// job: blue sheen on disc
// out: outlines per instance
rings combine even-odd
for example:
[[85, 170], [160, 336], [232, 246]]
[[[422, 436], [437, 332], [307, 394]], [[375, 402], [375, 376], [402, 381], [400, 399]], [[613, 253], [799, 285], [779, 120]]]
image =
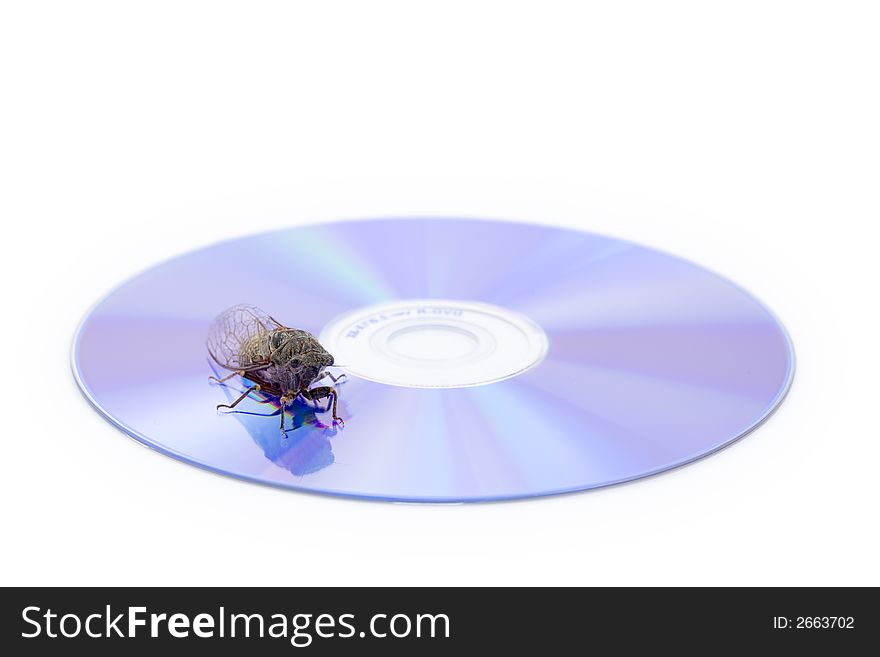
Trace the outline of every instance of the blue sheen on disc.
[[[762, 304], [727, 280], [684, 260], [627, 242], [572, 230], [497, 221], [416, 218], [342, 222], [294, 228], [225, 242], [175, 258], [138, 275], [103, 299], [80, 324], [73, 347], [74, 374], [87, 399], [109, 420], [138, 441], [175, 458], [242, 479], [305, 491], [394, 501], [456, 502], [510, 499], [590, 489], [658, 473], [704, 456], [738, 439], [760, 424], [781, 402], [793, 375], [793, 352], [784, 328]], [[236, 397], [244, 384], [236, 377], [226, 386], [211, 385], [205, 338], [214, 316], [238, 302], [258, 306], [285, 324], [319, 334], [333, 319], [357, 309], [408, 299], [474, 301], [510, 311], [538, 325], [546, 338], [546, 349], [534, 363], [492, 383], [454, 387], [417, 387], [384, 383], [351, 370], [338, 388], [344, 428], [333, 424], [329, 415], [298, 401], [293, 407], [295, 428], [281, 439], [277, 405], [247, 399], [240, 407], [243, 413], [221, 414], [214, 407]], [[476, 359], [474, 348], [457, 356], [462, 363]], [[505, 347], [487, 342], [486, 350]]]

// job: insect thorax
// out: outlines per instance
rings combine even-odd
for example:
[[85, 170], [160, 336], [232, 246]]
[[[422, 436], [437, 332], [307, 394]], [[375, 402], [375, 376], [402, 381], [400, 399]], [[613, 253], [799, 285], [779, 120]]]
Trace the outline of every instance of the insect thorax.
[[240, 357], [242, 363], [269, 365], [259, 370], [259, 377], [274, 388], [283, 392], [296, 391], [308, 386], [319, 374], [324, 367], [333, 363], [333, 358], [318, 342], [316, 338], [304, 330], [284, 328], [253, 336], [241, 344]]

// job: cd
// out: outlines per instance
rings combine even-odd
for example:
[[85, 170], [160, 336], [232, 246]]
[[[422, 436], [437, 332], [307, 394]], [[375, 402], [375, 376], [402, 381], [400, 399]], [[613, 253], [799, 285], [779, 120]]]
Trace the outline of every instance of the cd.
[[[73, 370], [84, 395], [108, 420], [141, 443], [180, 460], [241, 479], [310, 492], [408, 502], [461, 502], [511, 499], [591, 489], [658, 473], [707, 455], [745, 435], [766, 419], [783, 399], [793, 375], [793, 351], [784, 328], [761, 303], [733, 283], [690, 262], [631, 243], [579, 231], [520, 223], [467, 219], [403, 218], [338, 222], [292, 228], [221, 243], [172, 259], [133, 278], [100, 301], [81, 323], [73, 344]], [[209, 356], [206, 341], [214, 318], [238, 303], [258, 307], [284, 326], [309, 331], [335, 360], [323, 382], [323, 399], [297, 398], [285, 412], [286, 431], [280, 432], [280, 404], [268, 395], [252, 393], [231, 410], [216, 407], [231, 404], [254, 383], [235, 375], [221, 384], [208, 379], [231, 374]], [[338, 396], [338, 423], [328, 408]]]

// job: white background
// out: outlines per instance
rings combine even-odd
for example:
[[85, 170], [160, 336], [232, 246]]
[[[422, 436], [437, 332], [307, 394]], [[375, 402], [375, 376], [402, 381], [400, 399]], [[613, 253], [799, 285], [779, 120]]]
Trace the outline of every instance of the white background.
[[[0, 15], [0, 207], [2, 218], [3, 367], [0, 576], [1, 584], [613, 584], [880, 584], [878, 380], [878, 219], [880, 215], [880, 16], [875, 2], [718, 2], [496, 3], [470, 2], [152, 2], [4, 3]], [[358, 502], [279, 491], [213, 475], [139, 447], [98, 416], [81, 397], [69, 373], [68, 354], [74, 327], [90, 305], [124, 279], [163, 259], [223, 238], [323, 219], [407, 214], [490, 216], [575, 226], [652, 245], [698, 262], [744, 285], [779, 313], [794, 337], [799, 369], [788, 401], [762, 429], [721, 453], [669, 474], [601, 491], [527, 502], [437, 507]]]

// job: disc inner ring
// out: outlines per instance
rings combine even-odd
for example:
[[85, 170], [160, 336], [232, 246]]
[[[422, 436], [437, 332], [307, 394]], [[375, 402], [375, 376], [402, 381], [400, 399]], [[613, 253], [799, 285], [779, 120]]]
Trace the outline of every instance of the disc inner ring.
[[372, 381], [398, 386], [424, 388], [452, 388], [485, 385], [517, 376], [538, 364], [548, 352], [549, 340], [538, 324], [525, 316], [493, 304], [462, 300], [440, 299], [412, 299], [372, 305], [355, 309], [331, 320], [320, 333], [320, 342], [333, 354], [338, 364], [348, 373]]

